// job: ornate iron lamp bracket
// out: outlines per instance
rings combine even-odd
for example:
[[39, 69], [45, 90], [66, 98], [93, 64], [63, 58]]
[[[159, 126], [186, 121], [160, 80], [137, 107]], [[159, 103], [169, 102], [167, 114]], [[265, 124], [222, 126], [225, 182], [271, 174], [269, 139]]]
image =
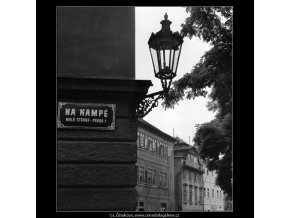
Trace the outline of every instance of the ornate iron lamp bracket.
[[141, 103], [139, 105], [137, 111], [137, 116], [140, 118], [142, 118], [146, 116], [153, 108], [158, 106], [158, 101], [159, 99], [163, 99], [165, 96], [166, 91], [161, 91], [146, 95], [145, 99], [143, 99]]

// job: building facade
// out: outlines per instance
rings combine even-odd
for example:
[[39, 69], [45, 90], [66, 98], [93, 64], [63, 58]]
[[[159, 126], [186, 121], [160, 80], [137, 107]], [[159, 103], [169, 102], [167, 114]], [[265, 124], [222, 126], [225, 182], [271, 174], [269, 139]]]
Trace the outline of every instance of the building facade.
[[142, 119], [139, 119], [138, 123], [137, 156], [137, 185], [136, 189], [138, 193], [137, 202], [138, 202], [137, 211], [174, 211], [174, 165], [173, 148], [175, 139]]
[[175, 185], [175, 211], [203, 211], [204, 206], [203, 197], [203, 166], [199, 156], [198, 151], [194, 147], [189, 145], [184, 142], [177, 142], [174, 146], [174, 175]]
[[[136, 164], [137, 160], [137, 126], [136, 109], [147, 93], [152, 81], [135, 79], [135, 7], [71, 7], [61, 6], [56, 9], [57, 21], [56, 25], [57, 37], [57, 60], [56, 64], [57, 74], [57, 149], [57, 211], [135, 211], [137, 204], [137, 194], [136, 190], [137, 180]], [[109, 108], [111, 112], [106, 115], [98, 113], [98, 119], [89, 113], [84, 115], [81, 111], [105, 111], [104, 108]], [[66, 114], [66, 110], [74, 112]], [[93, 123], [94, 119], [99, 121]]]
[[216, 185], [216, 181], [217, 175], [216, 171], [209, 171], [205, 164], [204, 165], [204, 172], [203, 176], [204, 184], [204, 211], [224, 211], [224, 193], [219, 186]]

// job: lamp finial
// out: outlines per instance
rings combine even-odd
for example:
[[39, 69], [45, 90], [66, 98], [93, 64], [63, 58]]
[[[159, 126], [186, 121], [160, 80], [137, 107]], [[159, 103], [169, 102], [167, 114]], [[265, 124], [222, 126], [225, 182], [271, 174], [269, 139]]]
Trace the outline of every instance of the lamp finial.
[[169, 19], [168, 18], [167, 11], [164, 16], [165, 20]]

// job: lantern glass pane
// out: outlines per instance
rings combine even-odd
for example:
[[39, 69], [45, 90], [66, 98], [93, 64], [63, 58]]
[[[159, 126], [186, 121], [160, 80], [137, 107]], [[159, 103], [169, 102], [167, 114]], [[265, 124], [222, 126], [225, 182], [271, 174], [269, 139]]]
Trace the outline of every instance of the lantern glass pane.
[[156, 50], [157, 54], [158, 64], [158, 70], [159, 68], [158, 73], [162, 68], [162, 63], [161, 58], [161, 54], [160, 50]]
[[178, 66], [181, 53], [182, 45], [182, 43], [179, 47], [179, 50], [177, 63], [176, 68], [174, 72], [176, 73], [177, 71]]
[[171, 65], [172, 61], [172, 56], [173, 54], [171, 48], [169, 51], [169, 62], [168, 66], [170, 69], [171, 71], [171, 67], [172, 63]]
[[164, 66], [165, 62], [165, 58], [163, 57], [165, 57], [164, 52], [164, 50], [160, 50], [161, 64], [161, 69], [162, 69], [166, 68]]
[[175, 50], [171, 50], [171, 57], [170, 70], [173, 71], [173, 67], [175, 59], [175, 55], [176, 51]]
[[178, 63], [179, 59], [179, 58], [181, 47], [179, 47], [178, 50], [175, 50], [174, 57], [173, 68], [172, 69], [175, 74], [176, 72]]
[[152, 48], [150, 48], [150, 52], [151, 56], [154, 69], [154, 71], [156, 74], [159, 70], [158, 69], [158, 61], [157, 54], [156, 50], [155, 50]]
[[170, 50], [165, 50], [165, 58], [166, 66], [169, 67], [170, 65], [169, 64], [170, 54]]

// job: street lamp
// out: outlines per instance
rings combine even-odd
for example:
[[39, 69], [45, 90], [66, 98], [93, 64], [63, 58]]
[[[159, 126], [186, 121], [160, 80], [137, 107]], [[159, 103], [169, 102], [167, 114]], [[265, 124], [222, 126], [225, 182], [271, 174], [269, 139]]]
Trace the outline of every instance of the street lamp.
[[172, 22], [168, 18], [167, 12], [164, 16], [164, 20], [160, 22], [162, 26], [161, 30], [155, 34], [153, 32], [151, 35], [148, 42], [151, 58], [152, 60], [154, 73], [155, 77], [161, 80], [163, 90], [161, 91], [146, 95], [145, 99], [140, 103], [137, 112], [138, 117], [143, 117], [147, 115], [153, 108], [158, 106], [158, 100], [163, 98], [167, 95], [171, 85], [172, 80], [176, 75], [178, 64], [182, 46], [183, 40], [182, 36], [177, 32], [171, 33], [170, 26]]

